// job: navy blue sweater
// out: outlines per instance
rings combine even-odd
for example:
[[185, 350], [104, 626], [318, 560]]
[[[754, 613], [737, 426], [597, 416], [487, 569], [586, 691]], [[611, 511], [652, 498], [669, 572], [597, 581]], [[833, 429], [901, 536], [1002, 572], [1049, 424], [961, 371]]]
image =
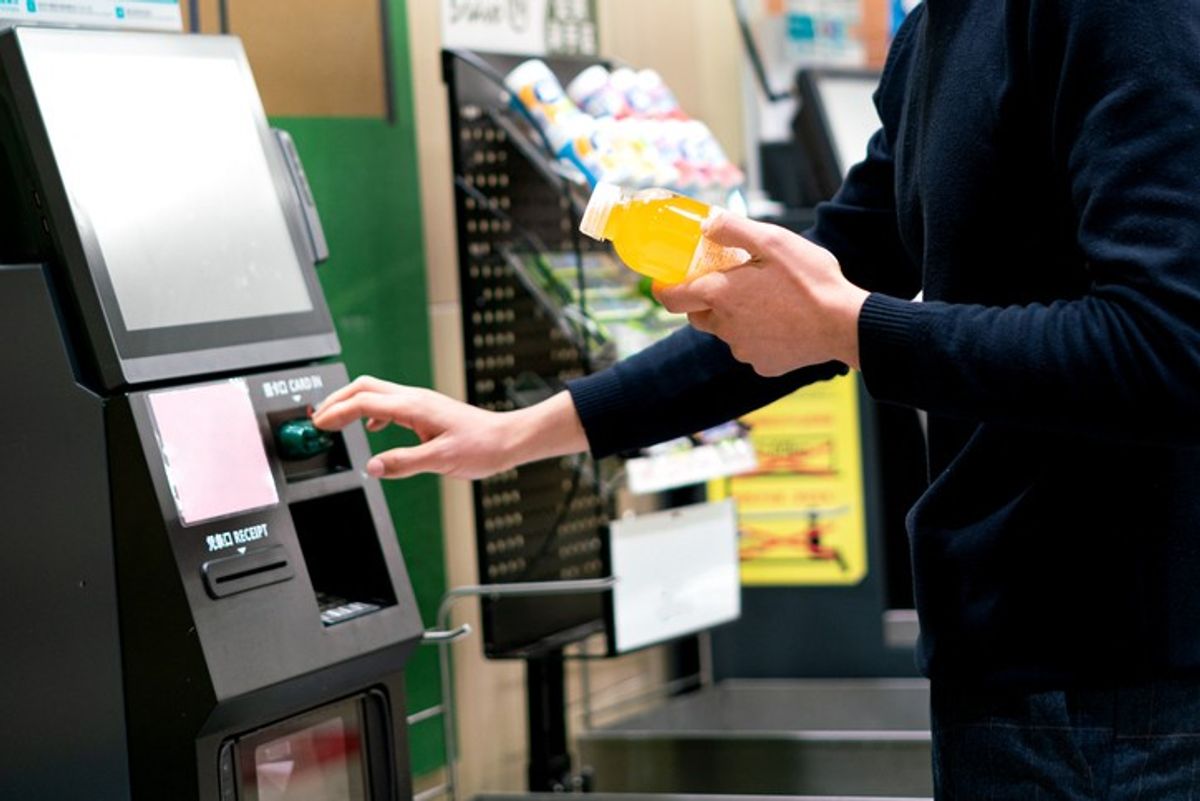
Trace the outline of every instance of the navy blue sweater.
[[[858, 322], [862, 370], [868, 389], [878, 399], [928, 410], [931, 487], [908, 517], [921, 628], [920, 664], [935, 679], [1025, 687], [1200, 672], [1200, 0], [927, 0], [898, 33], [876, 100], [884, 124], [834, 200], [820, 208], [812, 237], [835, 253], [849, 278], [871, 292]], [[569, 385], [594, 452], [606, 454], [702, 428], [845, 369], [830, 363], [769, 381], [733, 360], [723, 343], [689, 329], [605, 372]], [[909, 301], [921, 289], [926, 302]]]

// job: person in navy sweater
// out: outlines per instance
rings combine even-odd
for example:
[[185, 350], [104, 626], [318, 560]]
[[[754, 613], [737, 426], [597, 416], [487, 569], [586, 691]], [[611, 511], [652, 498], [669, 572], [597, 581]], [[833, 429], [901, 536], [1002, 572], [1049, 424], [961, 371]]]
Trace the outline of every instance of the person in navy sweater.
[[473, 479], [528, 461], [589, 449], [599, 457], [702, 429], [770, 402], [798, 387], [857, 369], [875, 398], [928, 411], [929, 488], [908, 517], [920, 627], [919, 665], [932, 682], [935, 791], [938, 799], [1177, 799], [1200, 797], [1200, 221], [1200, 0], [926, 0], [898, 31], [875, 99], [884, 125], [807, 236], [725, 214], [705, 234], [753, 255], [745, 266], [658, 291], [667, 308], [688, 314], [692, 326], [607, 371], [569, 383], [568, 390], [538, 406], [497, 415], [431, 393], [363, 377], [330, 397], [314, 420], [333, 429], [360, 417], [412, 427], [424, 444], [377, 455], [367, 468], [377, 476], [400, 477], [426, 471]]

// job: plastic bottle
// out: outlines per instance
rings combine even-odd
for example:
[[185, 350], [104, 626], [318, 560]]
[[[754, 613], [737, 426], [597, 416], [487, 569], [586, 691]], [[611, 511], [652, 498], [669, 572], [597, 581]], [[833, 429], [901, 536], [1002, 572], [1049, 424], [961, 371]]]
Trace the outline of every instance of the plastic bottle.
[[512, 96], [513, 102], [524, 108], [547, 135], [549, 130], [566, 124], [568, 120], [580, 114], [578, 107], [572, 102], [553, 73], [545, 63], [537, 59], [530, 59], [520, 64], [511, 71], [505, 79], [505, 84]]
[[593, 168], [575, 148], [576, 143], [587, 136], [595, 124], [594, 120], [582, 112], [566, 94], [557, 78], [545, 63], [537, 59], [530, 59], [520, 64], [509, 73], [504, 82], [511, 95], [511, 102], [523, 109], [533, 120], [556, 157], [568, 161], [576, 167], [593, 186], [597, 181]]
[[726, 190], [734, 188], [744, 183], [744, 174], [728, 158], [710, 129], [703, 123], [697, 120], [690, 120], [680, 124], [683, 130], [682, 136], [683, 142], [682, 151], [685, 159], [706, 178], [707, 185]]
[[648, 117], [654, 100], [640, 87], [636, 72], [631, 69], [622, 67], [615, 70], [609, 76], [610, 85], [617, 91], [624, 95], [625, 101], [631, 115], [639, 117]]
[[636, 85], [638, 90], [644, 94], [648, 102], [647, 115], [653, 118], [662, 119], [688, 120], [688, 116], [682, 109], [674, 94], [666, 84], [659, 73], [650, 69], [642, 69], [636, 73]]
[[664, 284], [677, 284], [709, 272], [726, 269], [745, 263], [750, 257], [744, 250], [716, 245], [702, 235], [703, 221], [720, 213], [722, 209], [663, 189], [651, 189], [629, 192], [611, 184], [601, 183], [595, 189], [582, 217], [580, 231], [597, 240], [612, 242], [618, 256], [631, 269]]
[[604, 66], [597, 64], [584, 69], [568, 84], [567, 91], [569, 97], [586, 113], [597, 118], [611, 117], [622, 118], [629, 115], [631, 111], [627, 105], [624, 93], [612, 85], [609, 72]]

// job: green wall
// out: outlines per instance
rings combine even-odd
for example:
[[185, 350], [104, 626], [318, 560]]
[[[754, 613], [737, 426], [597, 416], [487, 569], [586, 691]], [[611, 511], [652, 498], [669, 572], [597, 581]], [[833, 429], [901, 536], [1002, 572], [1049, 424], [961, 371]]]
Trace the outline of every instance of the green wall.
[[[344, 361], [352, 376], [366, 373], [407, 384], [432, 386], [432, 370], [406, 11], [404, 0], [389, 0], [396, 121], [335, 118], [273, 118], [271, 123], [292, 133], [304, 162], [328, 238], [331, 258], [317, 269], [340, 335]], [[445, 584], [440, 504], [436, 479], [426, 476], [383, 485], [425, 624], [431, 628]], [[433, 648], [421, 647], [408, 668], [409, 713], [440, 704], [436, 655]], [[412, 730], [413, 769], [419, 776], [444, 764], [438, 718]], [[405, 433], [392, 429], [370, 436], [374, 451], [412, 442]]]

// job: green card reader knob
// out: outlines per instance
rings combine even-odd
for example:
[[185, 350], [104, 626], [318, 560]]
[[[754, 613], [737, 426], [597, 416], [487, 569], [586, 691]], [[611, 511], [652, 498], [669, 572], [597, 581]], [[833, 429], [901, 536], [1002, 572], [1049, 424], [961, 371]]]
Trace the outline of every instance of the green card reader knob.
[[309, 418], [297, 418], [280, 423], [275, 433], [279, 452], [282, 459], [292, 461], [308, 459], [327, 452], [334, 446], [334, 439], [330, 434], [315, 427]]

